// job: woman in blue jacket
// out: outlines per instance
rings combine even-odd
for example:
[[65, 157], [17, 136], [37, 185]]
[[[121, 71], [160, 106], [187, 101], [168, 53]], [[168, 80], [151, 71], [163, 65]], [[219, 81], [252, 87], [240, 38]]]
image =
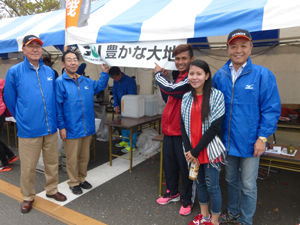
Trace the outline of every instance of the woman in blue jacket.
[[87, 173], [87, 166], [89, 161], [89, 157], [91, 137], [95, 134], [94, 98], [94, 95], [106, 88], [109, 77], [106, 73], [102, 73], [98, 81], [95, 81], [83, 76], [78, 75], [76, 72], [79, 65], [79, 55], [76, 53], [69, 50], [63, 53], [62, 60], [65, 71], [60, 77], [56, 79], [56, 96], [57, 122], [61, 138], [62, 138], [67, 161], [67, 170], [69, 178], [68, 184], [73, 193], [78, 195], [82, 193], [82, 189], [88, 189], [93, 188], [91, 184], [85, 180]]

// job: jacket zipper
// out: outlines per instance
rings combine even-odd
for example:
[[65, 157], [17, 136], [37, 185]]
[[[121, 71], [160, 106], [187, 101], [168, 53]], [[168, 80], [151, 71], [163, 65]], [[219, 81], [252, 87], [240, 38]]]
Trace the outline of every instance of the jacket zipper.
[[[245, 75], [251, 71], [249, 71], [245, 73], [240, 75], [240, 76], [237, 77], [233, 83], [232, 90], [231, 102], [230, 107], [229, 123], [228, 128], [228, 139], [227, 150], [226, 148], [227, 152], [229, 151], [230, 141], [231, 120], [232, 112], [233, 101], [234, 93], [234, 89], [236, 80], [240, 77], [244, 75]], [[232, 80], [230, 74], [226, 73], [228, 72], [223, 69], [226, 74], [228, 75], [232, 82]]]
[[49, 135], [50, 133], [50, 129], [48, 120], [47, 111], [46, 107], [45, 100], [41, 85], [38, 73], [38, 71], [36, 68], [36, 73], [39, 85], [40, 90], [41, 92], [43, 103], [45, 114], [46, 121], [48, 132]]
[[87, 134], [87, 132], [84, 120], [84, 108], [82, 98], [81, 96], [79, 84], [77, 80], [74, 80], [77, 86], [79, 94], [81, 104], [82, 108], [83, 118], [83, 124], [85, 132], [86, 136]]

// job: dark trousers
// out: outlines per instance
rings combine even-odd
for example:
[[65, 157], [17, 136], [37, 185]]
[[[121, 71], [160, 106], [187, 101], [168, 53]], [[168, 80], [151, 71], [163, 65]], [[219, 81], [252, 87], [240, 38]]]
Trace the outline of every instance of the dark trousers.
[[[14, 154], [2, 140], [0, 138], [0, 161], [1, 161], [3, 166], [9, 165], [8, 164], [8, 159], [13, 157], [14, 155]], [[0, 129], [3, 125], [4, 120], [5, 118], [5, 116], [4, 114], [0, 116]]]
[[179, 175], [181, 176], [181, 185], [182, 189], [180, 192], [182, 201], [187, 204], [192, 204], [191, 197], [192, 199], [192, 186], [193, 182], [188, 177], [189, 173], [188, 169], [188, 165], [184, 155], [182, 144], [182, 140], [181, 136], [170, 136], [164, 135], [163, 146], [163, 165], [166, 179], [167, 189], [171, 191], [171, 195], [174, 195], [178, 193]]

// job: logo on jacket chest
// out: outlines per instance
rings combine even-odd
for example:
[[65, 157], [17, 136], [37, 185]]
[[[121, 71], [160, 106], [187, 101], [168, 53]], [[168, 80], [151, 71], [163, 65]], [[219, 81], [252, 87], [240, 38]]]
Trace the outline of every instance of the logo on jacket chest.
[[49, 81], [52, 81], [53, 79], [53, 77], [47, 77], [48, 82]]
[[89, 89], [88, 86], [84, 86], [84, 89], [87, 90]]
[[247, 84], [245, 87], [246, 90], [253, 90], [255, 88], [253, 86], [255, 85], [251, 84]]

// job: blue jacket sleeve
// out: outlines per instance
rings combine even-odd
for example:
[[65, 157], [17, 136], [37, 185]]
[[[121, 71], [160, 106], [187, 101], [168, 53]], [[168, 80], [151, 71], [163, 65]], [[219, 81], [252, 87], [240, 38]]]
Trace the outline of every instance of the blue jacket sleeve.
[[182, 98], [182, 97], [190, 88], [189, 83], [187, 78], [186, 78], [181, 81], [177, 83], [173, 83], [167, 80], [160, 71], [158, 72], [157, 72], [155, 76], [156, 82], [160, 88], [161, 92], [167, 95], [170, 95], [177, 98]]
[[259, 93], [260, 115], [261, 115], [260, 120], [260, 124], [258, 130], [258, 136], [268, 137], [274, 133], [276, 131], [278, 119], [279, 119], [281, 111], [281, 102], [275, 76], [273, 74], [271, 71], [267, 70], [267, 71], [264, 75], [260, 81], [262, 83], [260, 84], [261, 88]]
[[63, 105], [64, 103], [64, 88], [62, 82], [62, 80], [57, 79], [55, 83], [56, 100], [56, 104], [57, 122], [57, 126], [60, 130], [64, 128], [65, 128], [64, 115]]
[[9, 69], [7, 73], [6, 78], [4, 90], [4, 100], [7, 107], [13, 117], [15, 117], [16, 109], [17, 98], [17, 94], [15, 76], [15, 72], [13, 69]]
[[109, 77], [108, 73], [102, 72], [100, 75], [99, 79], [97, 80], [99, 81], [93, 81], [94, 83], [94, 94], [100, 93], [99, 92], [104, 90], [106, 88], [109, 78]]

